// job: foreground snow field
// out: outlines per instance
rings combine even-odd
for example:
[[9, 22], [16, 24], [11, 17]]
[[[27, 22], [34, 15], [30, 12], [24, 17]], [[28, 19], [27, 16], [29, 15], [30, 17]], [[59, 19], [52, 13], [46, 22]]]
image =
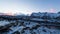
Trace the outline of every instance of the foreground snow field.
[[[7, 24], [10, 24], [12, 26], [8, 28], [7, 30], [4, 31], [0, 31], [0, 34], [60, 34], [60, 30], [52, 27], [52, 28], [49, 28], [50, 27], [44, 26], [44, 25], [40, 25], [39, 23], [35, 23], [35, 22], [15, 22], [14, 24], [12, 20], [12, 24], [9, 23], [9, 22], [6, 21], [7, 22]], [[4, 22], [4, 25], [6, 25], [5, 21], [2, 22], [2, 21], [0, 21], [2, 23]], [[13, 24], [13, 25], [12, 24]], [[2, 26], [2, 25], [1, 26]], [[7, 26], [8, 26], [8, 25]], [[5, 27], [6, 27], [6, 26]]]
[[[52, 16], [49, 14], [51, 16], [51, 18], [50, 17], [48, 17], [49, 19], [46, 18], [48, 16], [48, 14], [47, 15], [44, 15], [44, 14], [43, 15], [41, 14], [41, 15], [37, 13], [37, 14], [32, 14], [31, 16], [28, 17], [28, 16], [26, 17], [26, 16], [23, 16], [22, 19], [18, 20], [18, 19], [15, 20], [11, 20], [12, 17], [8, 17], [8, 18], [7, 17], [4, 17], [4, 19], [0, 20], [0, 34], [60, 34], [60, 18], [58, 19], [56, 17], [58, 17], [58, 15], [55, 16], [55, 14], [54, 14], [54, 18], [53, 15]], [[19, 18], [20, 17], [21, 18], [21, 16], [18, 17], [17, 18]], [[0, 19], [1, 19], [1, 16], [0, 16]], [[60, 13], [59, 16], [60, 16]], [[10, 21], [9, 18], [10, 18]], [[38, 16], [39, 15], [39, 17]], [[14, 17], [13, 17], [15, 19]], [[37, 14], [38, 14], [38, 15]], [[36, 16], [37, 15], [37, 16]], [[7, 19], [6, 19], [7, 18]], [[56, 18], [56, 19], [55, 18]]]

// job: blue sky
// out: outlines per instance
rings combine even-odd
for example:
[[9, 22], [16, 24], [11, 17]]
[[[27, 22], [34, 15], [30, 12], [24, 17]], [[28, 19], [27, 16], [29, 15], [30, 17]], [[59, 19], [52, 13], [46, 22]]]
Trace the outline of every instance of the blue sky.
[[60, 11], [60, 0], [0, 0], [0, 13], [14, 13], [12, 14], [16, 13], [20, 14], [18, 13], [31, 14], [33, 12], [56, 12]]

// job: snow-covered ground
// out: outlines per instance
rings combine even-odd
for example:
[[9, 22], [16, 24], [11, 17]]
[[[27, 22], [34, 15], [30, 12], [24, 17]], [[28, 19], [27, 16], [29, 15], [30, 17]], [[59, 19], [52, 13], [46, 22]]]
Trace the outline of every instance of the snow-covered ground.
[[[0, 34], [60, 34], [60, 30], [55, 28], [56, 29], [51, 28], [51, 29], [45, 26], [41, 26], [40, 24], [33, 22], [25, 21], [22, 26], [20, 22], [15, 22], [16, 24], [10, 27], [9, 30], [2, 33], [0, 31]], [[6, 24], [5, 25], [10, 23], [11, 22], [3, 21], [4, 22], [0, 21], [0, 23], [6, 22], [8, 23], [0, 24], [2, 25]], [[11, 21], [12, 23], [14, 22], [12, 21]]]
[[[1, 31], [0, 31], [0, 34], [60, 34], [60, 28], [58, 28], [54, 26], [48, 26], [48, 25], [58, 25], [60, 27], [59, 25], [60, 25], [60, 20], [57, 20], [57, 19], [48, 19], [48, 20], [47, 19], [42, 19], [42, 18], [30, 18], [30, 21], [28, 19], [27, 20], [17, 20], [17, 21], [15, 21], [13, 20], [13, 21], [11, 20], [11, 21], [8, 21], [8, 20], [2, 20], [2, 21], [0, 21], [0, 29]], [[48, 16], [49, 15], [49, 17], [51, 17], [51, 18], [55, 18], [60, 15], [60, 14], [58, 15], [58, 14], [53, 14], [53, 15], [51, 13], [48, 14], [48, 13], [46, 14]], [[38, 14], [38, 13], [33, 14], [32, 16], [36, 16], [36, 17], [39, 16], [42, 17], [46, 15], [44, 13], [40, 13]], [[47, 22], [46, 23], [47, 25], [46, 26], [44, 25], [45, 23], [39, 22], [39, 23], [37, 22], [36, 21], [49, 21], [50, 22], [50, 24], [49, 23], [47, 24]], [[7, 29], [5, 30], [5, 29], [1, 30], [1, 27], [3, 27], [3, 26], [6, 27], [6, 26], [9, 26], [9, 27], [7, 27]], [[26, 19], [25, 17], [24, 19]], [[31, 20], [34, 20], [34, 21]], [[51, 23], [51, 22], [53, 22]], [[59, 23], [59, 25], [58, 24]], [[52, 15], [52, 16], [51, 15]], [[56, 16], [55, 16], [56, 15]], [[34, 21], [35, 21], [35, 22]], [[41, 23], [42, 23], [42, 24]], [[53, 23], [53, 24], [52, 24]], [[55, 24], [54, 23], [55, 23]], [[57, 23], [57, 24], [56, 24]]]
[[0, 26], [3, 26], [9, 24], [9, 22], [7, 21], [0, 21]]

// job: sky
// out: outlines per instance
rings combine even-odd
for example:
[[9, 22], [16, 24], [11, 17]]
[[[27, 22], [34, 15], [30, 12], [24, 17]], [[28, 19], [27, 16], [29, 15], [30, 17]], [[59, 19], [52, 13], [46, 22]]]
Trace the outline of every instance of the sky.
[[55, 13], [60, 11], [60, 0], [0, 0], [0, 13], [4, 13], [13, 14], [23, 14], [21, 13], [26, 14], [31, 14], [33, 12], [50, 12]]

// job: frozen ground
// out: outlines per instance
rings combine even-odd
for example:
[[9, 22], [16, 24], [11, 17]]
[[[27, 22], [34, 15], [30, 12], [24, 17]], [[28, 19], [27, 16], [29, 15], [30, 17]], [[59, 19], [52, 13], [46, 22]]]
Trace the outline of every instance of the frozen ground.
[[[60, 14], [56, 13], [58, 14], [52, 13], [46, 13], [48, 14], [44, 13], [35, 13], [37, 14], [33, 14], [30, 16], [21, 16], [23, 17], [20, 16], [22, 19], [21, 20], [16, 20], [18, 19], [11, 21], [13, 20], [9, 21], [9, 19], [8, 21], [9, 17], [7, 18], [8, 17], [3, 17], [4, 18], [8, 20], [3, 20], [5, 19], [2, 20], [0, 22], [0, 34], [60, 34]], [[19, 16], [15, 18], [18, 18], [19, 19], [19, 17]], [[3, 18], [1, 16], [1, 19]], [[15, 19], [14, 16], [13, 19]], [[11, 18], [12, 18], [12, 17], [11, 16]], [[57, 26], [58, 26], [58, 27], [57, 28]]]
[[[15, 22], [13, 26], [12, 24], [11, 28], [10, 26], [8, 30], [0, 32], [0, 34], [60, 34], [60, 30], [55, 28], [56, 29], [51, 28], [51, 29], [45, 26], [40, 26], [40, 24], [33, 22], [28, 22], [30, 21], [26, 22]], [[3, 25], [10, 24], [10, 22], [4, 21], [0, 21], [1, 24], [2, 22], [1, 27]], [[11, 21], [12, 23], [14, 22], [12, 21]]]

